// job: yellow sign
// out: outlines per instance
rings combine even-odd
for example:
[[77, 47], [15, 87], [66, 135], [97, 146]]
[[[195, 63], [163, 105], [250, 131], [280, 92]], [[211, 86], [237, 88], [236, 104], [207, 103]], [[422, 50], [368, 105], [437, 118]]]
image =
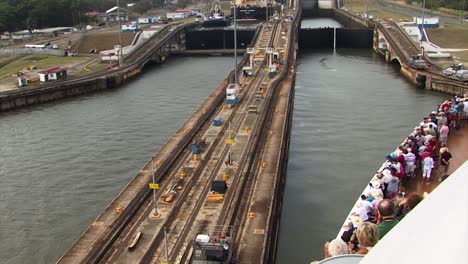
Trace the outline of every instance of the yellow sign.
[[157, 183], [150, 183], [149, 186], [150, 189], [159, 189], [159, 184]]
[[232, 139], [227, 139], [226, 143], [230, 145], [232, 145], [234, 142], [234, 140]]

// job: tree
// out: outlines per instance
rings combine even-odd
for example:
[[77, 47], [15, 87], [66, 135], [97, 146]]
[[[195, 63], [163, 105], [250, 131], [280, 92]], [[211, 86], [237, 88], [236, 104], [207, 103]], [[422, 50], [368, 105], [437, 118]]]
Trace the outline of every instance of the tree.
[[6, 1], [0, 1], [0, 31], [4, 31], [11, 30], [10, 26], [13, 21], [12, 20], [14, 17], [14, 8]]
[[144, 0], [137, 2], [133, 7], [133, 11], [140, 14], [144, 14], [153, 8], [153, 2], [149, 0]]

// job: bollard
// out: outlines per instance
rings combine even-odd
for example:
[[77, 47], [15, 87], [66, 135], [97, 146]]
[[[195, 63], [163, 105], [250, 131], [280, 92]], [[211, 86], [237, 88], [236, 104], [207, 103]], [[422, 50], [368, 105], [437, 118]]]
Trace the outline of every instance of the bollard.
[[261, 164], [264, 169], [267, 165], [267, 163], [266, 162], [262, 162], [262, 164]]
[[116, 207], [115, 211], [116, 209], [116, 214], [121, 214], [123, 210], [124, 209], [120, 206]]
[[249, 127], [245, 127], [245, 133], [249, 133], [250, 129]]
[[225, 172], [223, 174], [223, 180], [226, 181], [228, 180], [228, 174], [229, 173]]
[[254, 219], [255, 216], [255, 212], [251, 211], [250, 213], [249, 211], [249, 217], [250, 219]]

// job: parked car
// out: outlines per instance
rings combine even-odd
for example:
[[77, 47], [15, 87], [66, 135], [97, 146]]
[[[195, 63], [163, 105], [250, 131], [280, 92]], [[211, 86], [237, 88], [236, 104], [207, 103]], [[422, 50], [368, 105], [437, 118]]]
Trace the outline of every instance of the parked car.
[[462, 70], [464, 70], [464, 65], [461, 63], [457, 64], [452, 64], [451, 67], [446, 69], [442, 71], [443, 74], [448, 77], [453, 75], [457, 73], [457, 71]]
[[427, 62], [424, 59], [422, 54], [416, 54], [418, 55], [413, 55], [411, 59], [409, 61], [409, 66], [415, 69], [420, 70], [425, 70], [428, 66]]
[[460, 70], [455, 74], [455, 78], [462, 81], [468, 81], [468, 70]]

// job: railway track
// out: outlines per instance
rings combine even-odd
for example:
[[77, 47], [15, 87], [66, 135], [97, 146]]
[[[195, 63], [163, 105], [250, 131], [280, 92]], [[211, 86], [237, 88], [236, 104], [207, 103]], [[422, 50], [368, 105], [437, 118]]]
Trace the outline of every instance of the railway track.
[[[104, 246], [104, 250], [99, 255], [93, 262], [108, 263], [119, 262], [120, 253], [125, 252], [125, 248], [135, 232], [139, 232], [137, 227], [147, 220], [153, 206], [150, 196], [146, 194], [145, 201], [140, 204], [140, 209], [134, 214], [130, 221], [121, 223], [120, 231], [114, 232], [118, 235]], [[214, 151], [215, 147], [224, 136], [224, 131], [228, 128], [224, 125], [217, 138], [212, 144], [213, 147], [208, 146], [205, 155], [204, 160], [200, 161], [200, 166], [193, 168], [194, 169], [186, 179], [184, 186], [184, 190], [189, 190], [176, 195], [178, 197], [172, 202], [171, 206], [166, 206], [169, 211], [164, 218], [167, 223], [163, 223], [163, 226], [169, 226], [169, 223], [173, 221], [177, 215], [189, 192], [197, 181], [201, 170], [207, 162], [207, 156], [215, 155]], [[172, 180], [180, 173], [180, 169], [184, 167], [185, 162], [189, 159], [190, 153], [185, 149], [181, 155], [172, 162], [171, 173], [164, 172], [166, 175], [163, 179], [160, 172], [158, 179], [162, 188], [167, 189], [174, 185]], [[254, 91], [253, 86], [257, 86], [261, 84], [266, 74], [262, 71], [260, 71], [261, 78], [256, 78], [248, 84], [244, 97], [241, 102], [239, 108], [247, 108], [247, 102], [253, 98]], [[162, 232], [157, 232], [153, 239], [153, 241], [146, 251], [148, 252], [140, 261], [145, 262], [147, 256], [151, 256], [153, 245], [159, 245], [162, 238]], [[232, 114], [230, 118], [232, 123], [238, 124], [233, 128], [240, 129], [240, 115]], [[219, 115], [221, 108], [212, 115], [206, 120], [211, 120], [212, 116]], [[226, 147], [221, 155], [217, 158], [219, 160], [226, 155]], [[215, 176], [215, 173], [212, 173], [210, 177], [204, 180], [209, 183], [211, 178]], [[202, 134], [197, 133], [193, 138], [202, 138]], [[200, 131], [204, 131], [209, 124], [208, 121]], [[162, 194], [158, 194], [157, 199], [160, 200]], [[246, 109], [242, 110], [245, 114]], [[157, 174], [159, 169], [154, 172]], [[234, 109], [230, 112], [234, 113]]]
[[[272, 84], [268, 89], [260, 112], [262, 116], [257, 118], [256, 127], [252, 129], [253, 133], [248, 144], [241, 155], [242, 159], [239, 161], [239, 165], [236, 169], [236, 171], [232, 177], [229, 188], [225, 196], [224, 203], [216, 207], [220, 212], [217, 218], [215, 226], [235, 226], [236, 220], [239, 216], [238, 212], [242, 211], [240, 207], [243, 202], [243, 196], [248, 194], [249, 191], [246, 185], [248, 179], [249, 171], [253, 171], [255, 166], [259, 164], [252, 161], [258, 161], [256, 158], [263, 149], [259, 143], [263, 139], [260, 132], [264, 129], [267, 122], [265, 118], [269, 113], [272, 97], [275, 92]], [[199, 233], [206, 233], [210, 227], [204, 220], [204, 216], [198, 213], [193, 215], [188, 226], [192, 229], [186, 228], [182, 235], [185, 239], [177, 241], [171, 252], [169, 259], [170, 263], [185, 263], [189, 262], [191, 258], [192, 250], [189, 246], [192, 239]], [[281, 29], [277, 30], [277, 25], [275, 25], [267, 38], [262, 38], [258, 46], [265, 48], [277, 43], [280, 36]], [[266, 73], [260, 73], [257, 78], [260, 85], [266, 77]], [[194, 222], [202, 223], [197, 225], [192, 226]], [[265, 41], [268, 37], [270, 41]], [[200, 208], [203, 203], [198, 206]], [[273, 34], [274, 38], [271, 37]]]
[[[189, 217], [182, 217], [174, 221], [172, 225], [168, 226], [171, 231], [171, 238], [177, 237], [176, 241], [173, 245], [169, 245], [169, 253], [168, 258], [171, 263], [180, 263], [189, 260], [190, 245], [191, 241], [194, 237], [190, 232], [196, 230], [200, 233], [204, 231], [196, 228], [197, 224], [203, 216], [200, 212], [205, 203], [205, 200], [210, 190], [211, 181], [220, 177], [222, 170], [227, 168], [223, 163], [227, 158], [230, 147], [225, 145], [218, 149], [218, 154], [214, 156], [215, 165], [207, 168], [202, 172], [204, 177], [197, 185], [191, 196], [191, 202], [186, 204], [184, 208], [180, 208], [182, 212], [190, 212]], [[248, 115], [247, 109], [254, 99], [256, 89], [263, 83], [267, 73], [263, 72], [263, 67], [257, 70], [255, 79], [249, 82], [244, 97], [237, 110], [232, 116], [230, 127], [235, 131], [239, 131]], [[256, 47], [258, 47], [272, 42], [272, 35], [276, 29], [276, 25], [272, 27], [265, 27], [259, 40]], [[163, 249], [160, 247], [153, 252], [147, 252], [143, 261], [156, 263], [164, 258], [161, 253]], [[230, 194], [235, 192], [236, 179], [239, 177], [236, 172], [232, 177], [234, 180], [229, 187], [223, 203], [225, 205], [231, 201]], [[237, 164], [236, 171], [240, 171], [240, 167], [244, 166], [244, 161], [240, 160]], [[248, 145], [253, 141], [258, 140], [254, 137], [250, 137]], [[209, 224], [202, 220], [205, 226], [211, 225]], [[244, 153], [239, 156], [245, 157]], [[216, 206], [218, 210], [220, 206]]]

